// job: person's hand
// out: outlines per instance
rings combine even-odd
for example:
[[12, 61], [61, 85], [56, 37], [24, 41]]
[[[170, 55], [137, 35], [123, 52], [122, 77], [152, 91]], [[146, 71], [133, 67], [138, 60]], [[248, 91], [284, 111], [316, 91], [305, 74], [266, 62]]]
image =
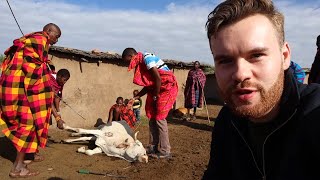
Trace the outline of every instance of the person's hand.
[[60, 129], [64, 129], [63, 126], [64, 122], [65, 123], [61, 118], [58, 122], [57, 120], [57, 127]]

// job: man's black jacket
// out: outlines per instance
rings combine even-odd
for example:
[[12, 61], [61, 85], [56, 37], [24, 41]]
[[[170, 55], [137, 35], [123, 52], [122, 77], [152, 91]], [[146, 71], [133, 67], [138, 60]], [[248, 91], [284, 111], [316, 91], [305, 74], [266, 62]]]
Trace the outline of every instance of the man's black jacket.
[[255, 180], [259, 179], [282, 180], [288, 180], [297, 179], [301, 180], [310, 179], [320, 179], [320, 85], [316, 84], [307, 85], [297, 84], [291, 73], [287, 71], [285, 76], [284, 91], [281, 100], [281, 104], [280, 113], [277, 118], [277, 126], [267, 137], [264, 143], [263, 148], [262, 166], [258, 166], [249, 143], [248, 142], [248, 120], [237, 117], [233, 114], [229, 108], [223, 107], [216, 120], [212, 135], [212, 140], [209, 164], [208, 168], [202, 179], [225, 180]]

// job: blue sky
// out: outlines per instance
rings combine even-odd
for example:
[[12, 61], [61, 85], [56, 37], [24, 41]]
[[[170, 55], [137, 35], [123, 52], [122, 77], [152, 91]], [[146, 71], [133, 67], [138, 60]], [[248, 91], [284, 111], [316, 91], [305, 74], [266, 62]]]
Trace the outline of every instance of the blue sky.
[[[124, 48], [129, 47], [133, 47], [140, 51], [145, 51], [154, 53], [164, 59], [171, 59], [188, 62], [198, 60], [203, 63], [213, 65], [213, 60], [210, 52], [206, 35], [205, 26], [207, 16], [221, 0], [158, 0], [156, 1], [136, 0], [20, 0], [9, 0], [24, 33], [32, 32], [41, 30], [44, 25], [49, 22], [53, 22], [59, 25], [62, 30], [62, 35], [57, 45], [76, 49], [87, 50], [98, 49], [102, 51], [108, 51], [121, 53]], [[313, 61], [316, 52], [315, 41], [316, 37], [320, 34], [320, 0], [276, 0], [275, 3], [279, 10], [284, 13], [286, 20], [285, 27], [286, 39], [291, 47], [292, 59], [303, 67], [310, 67]], [[11, 46], [12, 40], [21, 36], [5, 0], [0, 1], [0, 53], [3, 53], [7, 47]]]
[[97, 0], [60, 0], [68, 3], [80, 5], [86, 7], [96, 8], [101, 9], [113, 9], [128, 10], [132, 10], [153, 11], [161, 11], [166, 10], [166, 8], [169, 4], [173, 3], [177, 5], [181, 5], [195, 3], [199, 4], [202, 3], [210, 3], [210, 1], [208, 0], [148, 0]]

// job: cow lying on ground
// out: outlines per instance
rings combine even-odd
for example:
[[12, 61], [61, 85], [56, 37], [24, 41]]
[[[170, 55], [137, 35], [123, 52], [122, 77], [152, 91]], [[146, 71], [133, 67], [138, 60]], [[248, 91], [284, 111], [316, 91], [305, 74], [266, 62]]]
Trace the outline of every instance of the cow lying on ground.
[[137, 138], [137, 131], [133, 137], [133, 132], [125, 121], [113, 121], [110, 126], [106, 125], [98, 127], [101, 129], [91, 130], [84, 129], [78, 128], [73, 128], [68, 126], [64, 123], [64, 130], [70, 130], [77, 133], [71, 133], [72, 136], [85, 135], [95, 135], [91, 137], [82, 137], [75, 139], [67, 139], [63, 142], [72, 143], [70, 142], [95, 140], [96, 148], [92, 150], [88, 149], [86, 151], [85, 147], [80, 147], [77, 152], [88, 154], [86, 155], [91, 155], [103, 152], [109, 156], [112, 156], [124, 159], [130, 162], [138, 161], [143, 162], [148, 162], [148, 157], [145, 149], [142, 144]]

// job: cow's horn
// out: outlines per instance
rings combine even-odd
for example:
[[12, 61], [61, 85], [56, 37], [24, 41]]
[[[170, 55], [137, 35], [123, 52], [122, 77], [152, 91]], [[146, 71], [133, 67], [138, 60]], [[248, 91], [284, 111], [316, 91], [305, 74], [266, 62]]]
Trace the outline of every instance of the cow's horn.
[[134, 135], [134, 139], [136, 142], [137, 138], [137, 134], [140, 132], [138, 130]]

